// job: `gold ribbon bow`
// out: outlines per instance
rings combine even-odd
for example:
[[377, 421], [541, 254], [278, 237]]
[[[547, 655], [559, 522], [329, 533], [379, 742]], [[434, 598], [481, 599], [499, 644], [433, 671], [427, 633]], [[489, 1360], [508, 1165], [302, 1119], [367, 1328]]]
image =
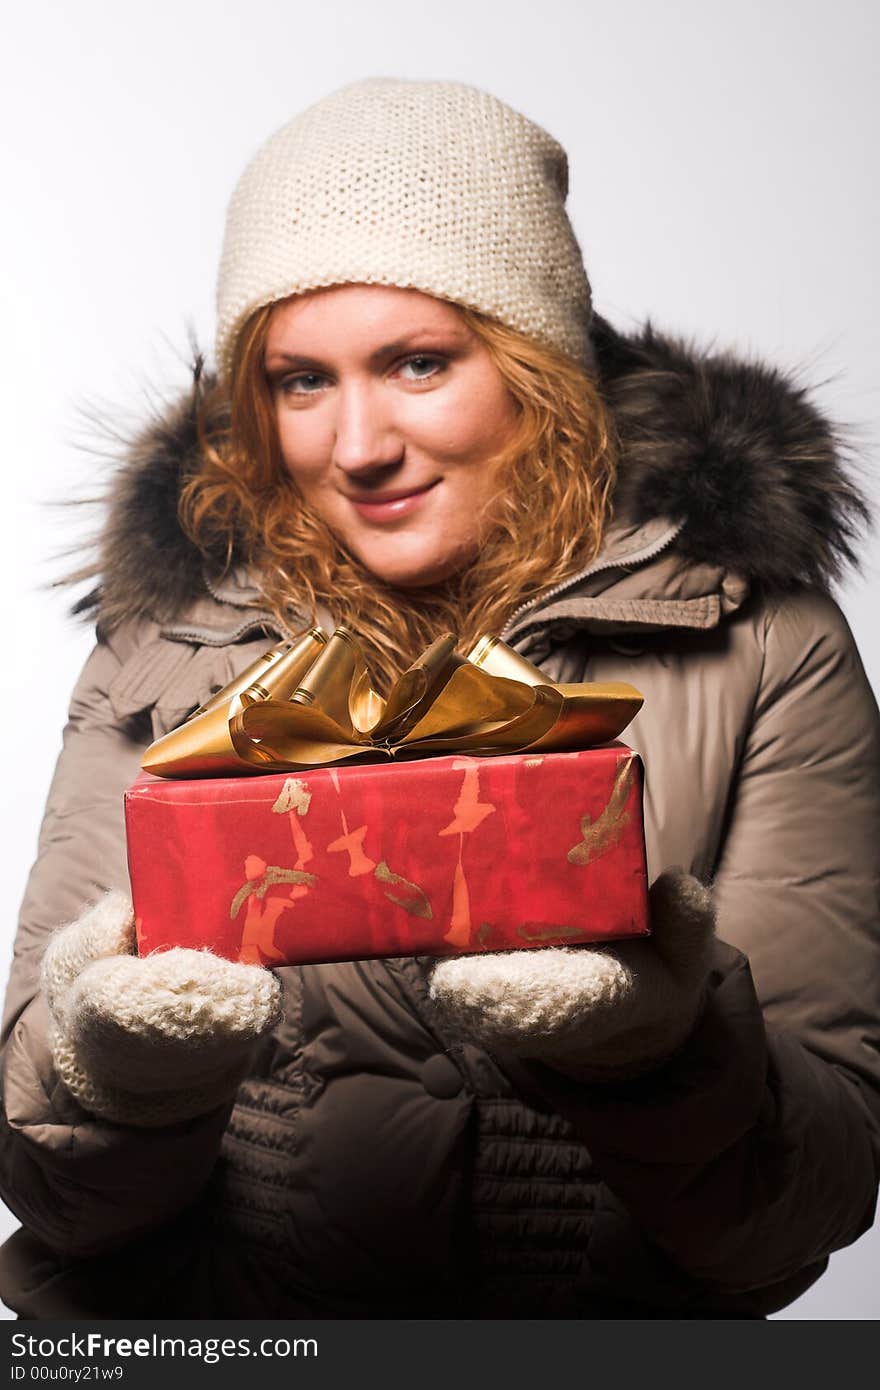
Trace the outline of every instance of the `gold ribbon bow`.
[[492, 635], [482, 637], [467, 656], [457, 654], [454, 634], [443, 634], [398, 678], [385, 701], [373, 690], [360, 644], [346, 627], [338, 627], [330, 638], [317, 627], [295, 641], [274, 646], [179, 727], [150, 745], [142, 765], [145, 771], [168, 778], [294, 771], [331, 764], [372, 761], [456, 752], [485, 755], [582, 748], [615, 739], [644, 703], [641, 693], [628, 683], [551, 684], [540, 670]]

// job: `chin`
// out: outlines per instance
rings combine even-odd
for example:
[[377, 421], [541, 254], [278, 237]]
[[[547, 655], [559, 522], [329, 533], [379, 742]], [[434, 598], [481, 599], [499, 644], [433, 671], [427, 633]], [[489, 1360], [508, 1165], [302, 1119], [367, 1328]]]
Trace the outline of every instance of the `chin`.
[[439, 584], [450, 578], [462, 568], [461, 563], [448, 564], [422, 569], [372, 569], [373, 573], [386, 584], [399, 589], [426, 589]]
[[402, 589], [425, 589], [441, 583], [450, 578], [464, 567], [470, 557], [459, 555], [452, 557], [446, 557], [433, 563], [392, 564], [372, 563], [368, 556], [360, 556], [361, 561], [377, 579], [390, 586]]

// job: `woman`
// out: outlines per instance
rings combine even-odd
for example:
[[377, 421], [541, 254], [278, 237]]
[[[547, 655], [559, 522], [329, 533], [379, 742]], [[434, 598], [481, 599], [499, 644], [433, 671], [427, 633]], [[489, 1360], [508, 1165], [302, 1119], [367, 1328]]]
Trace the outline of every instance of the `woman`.
[[[589, 285], [566, 213], [566, 155], [549, 135], [484, 93], [460, 85], [375, 80], [342, 89], [277, 132], [244, 173], [230, 205], [219, 285], [218, 378], [196, 373], [195, 394], [139, 439], [117, 481], [87, 610], [97, 617], [97, 644], [78, 685], [22, 915], [6, 1008], [1, 1191], [24, 1225], [0, 1254], [0, 1295], [23, 1316], [761, 1316], [797, 1297], [872, 1220], [880, 1145], [877, 971], [878, 718], [852, 638], [826, 587], [852, 549], [865, 508], [842, 466], [830, 427], [799, 390], [770, 368], [698, 352], [647, 329], [628, 339], [591, 314]], [[150, 740], [176, 725], [268, 645], [317, 621], [355, 626], [381, 689], [440, 631], [497, 632], [556, 681], [632, 679], [646, 701], [625, 737], [642, 754], [654, 936], [612, 949], [532, 950], [440, 961], [402, 959], [266, 971], [187, 951], [135, 958], [120, 802]]]

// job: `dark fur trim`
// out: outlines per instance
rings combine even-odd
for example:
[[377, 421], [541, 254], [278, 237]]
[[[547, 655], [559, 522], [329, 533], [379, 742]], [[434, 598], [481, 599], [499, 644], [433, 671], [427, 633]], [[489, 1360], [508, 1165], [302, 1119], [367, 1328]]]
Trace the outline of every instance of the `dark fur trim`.
[[[640, 523], [658, 515], [686, 521], [677, 545], [688, 558], [720, 564], [773, 592], [804, 583], [825, 586], [855, 559], [855, 543], [868, 517], [867, 505], [844, 466], [841, 447], [831, 426], [795, 382], [776, 369], [726, 353], [705, 353], [685, 341], [660, 335], [649, 322], [637, 335], [625, 336], [597, 317], [593, 331], [603, 391], [613, 407], [622, 448], [615, 507]], [[95, 561], [70, 579], [100, 576], [101, 585], [76, 604], [75, 612], [100, 611], [101, 624], [110, 629], [125, 619], [146, 614], [167, 621], [203, 591], [203, 556], [181, 530], [176, 510], [181, 484], [196, 463], [198, 448], [194, 409], [202, 371], [197, 361], [192, 394], [150, 425], [133, 443], [110, 488], [108, 514]]]
[[76, 602], [72, 612], [87, 615], [99, 611], [102, 625], [110, 630], [126, 619], [149, 616], [161, 621], [170, 620], [204, 591], [203, 573], [205, 557], [183, 532], [178, 515], [178, 501], [182, 486], [197, 466], [199, 451], [195, 409], [202, 383], [202, 359], [195, 359], [192, 390], [164, 415], [158, 416], [131, 443], [108, 491], [106, 523], [100, 537], [94, 562], [68, 577], [67, 583], [99, 578], [100, 584]]
[[702, 354], [694, 344], [658, 334], [650, 323], [627, 339], [599, 318], [594, 323], [594, 339], [605, 395], [614, 407], [623, 452], [615, 503], [640, 523], [660, 514], [686, 522], [677, 546], [689, 559], [717, 563], [774, 592], [800, 584], [825, 586], [856, 560], [855, 548], [862, 528], [869, 520], [867, 504], [843, 465], [843, 446], [829, 423], [808, 399], [806, 391], [777, 369], [727, 353]]

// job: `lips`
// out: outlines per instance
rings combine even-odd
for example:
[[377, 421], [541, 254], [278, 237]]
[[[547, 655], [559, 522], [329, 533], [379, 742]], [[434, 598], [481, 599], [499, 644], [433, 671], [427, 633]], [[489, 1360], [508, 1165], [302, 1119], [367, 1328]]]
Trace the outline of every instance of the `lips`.
[[348, 499], [359, 514], [371, 521], [391, 521], [408, 514], [417, 508], [425, 497], [436, 485], [438, 479], [422, 488], [390, 490], [382, 494], [360, 499], [349, 496]]

